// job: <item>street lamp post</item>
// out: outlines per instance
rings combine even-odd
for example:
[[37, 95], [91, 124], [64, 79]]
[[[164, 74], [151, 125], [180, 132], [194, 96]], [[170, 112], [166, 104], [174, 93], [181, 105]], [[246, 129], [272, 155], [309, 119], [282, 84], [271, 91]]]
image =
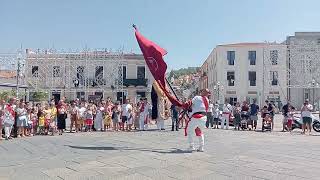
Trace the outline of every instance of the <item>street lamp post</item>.
[[214, 85], [214, 91], [215, 91], [217, 95], [217, 100], [219, 104], [220, 102], [220, 90], [223, 90], [223, 85], [220, 85], [222, 84], [218, 81], [216, 85]]
[[21, 63], [21, 59], [22, 58], [18, 57], [17, 65], [16, 78], [16, 96], [18, 99], [19, 93], [19, 87], [20, 79], [21, 69], [24, 65], [25, 64]]
[[319, 83], [314, 79], [312, 79], [311, 83], [313, 91], [312, 95], [313, 97], [312, 96], [312, 100], [314, 107], [316, 105], [315, 100], [315, 88], [318, 87], [319, 87]]
[[313, 99], [312, 101], [313, 105], [316, 103], [314, 102], [315, 100], [314, 95], [315, 97], [315, 82], [316, 84], [315, 79], [312, 79], [312, 83], [313, 93], [312, 92]]

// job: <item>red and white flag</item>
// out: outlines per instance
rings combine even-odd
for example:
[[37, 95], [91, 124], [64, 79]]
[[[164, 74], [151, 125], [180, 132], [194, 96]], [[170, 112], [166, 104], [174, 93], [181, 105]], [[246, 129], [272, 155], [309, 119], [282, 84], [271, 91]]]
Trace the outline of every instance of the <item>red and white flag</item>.
[[180, 102], [177, 98], [172, 95], [166, 87], [165, 74], [167, 69], [167, 65], [163, 59], [163, 56], [167, 54], [167, 51], [153, 42], [146, 38], [139, 32], [138, 31], [136, 27], [134, 25], [135, 31], [135, 35], [138, 43], [142, 52], [147, 65], [156, 82], [157, 82], [159, 86], [166, 95], [171, 102], [173, 104], [177, 106], [185, 106], [184, 103]]

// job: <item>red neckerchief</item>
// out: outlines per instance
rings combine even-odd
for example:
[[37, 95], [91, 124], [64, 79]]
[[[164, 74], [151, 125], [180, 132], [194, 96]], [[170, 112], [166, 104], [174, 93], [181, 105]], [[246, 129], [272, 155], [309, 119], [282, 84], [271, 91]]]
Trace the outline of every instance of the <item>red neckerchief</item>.
[[140, 112], [144, 112], [145, 105], [144, 101], [142, 104], [141, 102], [140, 111]]
[[7, 104], [6, 109], [7, 107], [7, 109], [13, 117], [15, 117], [15, 113], [13, 109], [11, 104]]

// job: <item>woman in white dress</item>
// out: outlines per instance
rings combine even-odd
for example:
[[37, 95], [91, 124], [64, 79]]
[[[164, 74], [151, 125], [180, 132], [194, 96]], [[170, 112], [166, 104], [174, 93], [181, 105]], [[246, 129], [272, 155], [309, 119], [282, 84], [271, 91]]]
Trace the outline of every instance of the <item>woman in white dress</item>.
[[100, 102], [99, 105], [97, 109], [95, 121], [94, 119], [94, 127], [96, 130], [97, 131], [101, 130], [102, 132], [103, 128], [103, 116], [104, 108], [102, 104]]

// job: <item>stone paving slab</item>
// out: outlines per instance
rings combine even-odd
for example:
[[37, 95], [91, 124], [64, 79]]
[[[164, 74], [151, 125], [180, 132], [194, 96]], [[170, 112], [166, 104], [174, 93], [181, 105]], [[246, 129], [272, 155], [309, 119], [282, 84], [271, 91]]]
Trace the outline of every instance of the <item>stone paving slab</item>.
[[211, 129], [205, 129], [206, 151], [202, 153], [187, 151], [187, 140], [182, 131], [177, 132], [152, 130], [143, 132], [108, 132], [78, 133], [66, 133], [62, 136], [37, 136], [30, 138], [22, 138], [9, 141], [0, 141], [0, 179], [16, 180], [21, 179], [27, 180], [48, 179], [58, 180], [79, 179], [99, 180], [114, 179], [118, 180], [127, 179], [157, 179], [162, 180], [166, 179], [201, 180], [211, 179], [224, 180], [236, 179], [243, 180], [284, 180], [319, 179], [320, 146], [319, 142], [320, 134], [313, 132], [313, 136], [301, 135], [300, 130], [295, 130], [292, 134], [281, 132], [281, 116], [277, 116], [276, 121], [276, 127], [274, 132], [257, 132]]

